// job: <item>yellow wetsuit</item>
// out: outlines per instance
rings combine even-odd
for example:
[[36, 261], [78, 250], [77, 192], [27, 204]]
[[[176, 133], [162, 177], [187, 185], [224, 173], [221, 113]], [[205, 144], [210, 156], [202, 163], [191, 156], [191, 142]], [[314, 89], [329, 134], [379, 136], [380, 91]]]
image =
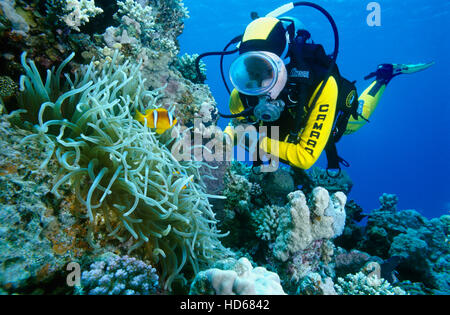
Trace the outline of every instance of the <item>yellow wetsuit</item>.
[[[303, 169], [308, 169], [313, 166], [318, 159], [325, 148], [332, 130], [335, 118], [338, 95], [338, 86], [334, 77], [330, 77], [319, 98], [305, 126], [299, 133], [298, 138], [300, 140], [296, 144], [288, 142], [286, 138], [283, 141], [266, 137], [260, 140], [260, 148], [265, 152], [277, 157], [295, 167]], [[367, 88], [359, 98], [363, 103], [363, 117], [369, 119], [376, 107], [386, 87], [387, 86], [376, 81]], [[232, 114], [237, 114], [243, 111], [244, 107], [237, 91], [235, 89], [230, 98], [230, 110]], [[367, 122], [361, 118], [357, 120], [350, 118], [345, 134], [350, 134], [360, 129]], [[235, 138], [235, 132], [230, 124], [224, 131], [233, 139]], [[317, 87], [308, 104], [308, 108], [310, 108], [315, 97], [322, 83], [322, 81]]]
[[[358, 100], [363, 103], [363, 108], [362, 117], [369, 119], [369, 118], [377, 107], [378, 103], [386, 88], [386, 84], [382, 84], [377, 81], [374, 81], [361, 95]], [[364, 125], [368, 122], [360, 117], [357, 121], [351, 116], [346, 127], [345, 135], [351, 134], [357, 131]]]

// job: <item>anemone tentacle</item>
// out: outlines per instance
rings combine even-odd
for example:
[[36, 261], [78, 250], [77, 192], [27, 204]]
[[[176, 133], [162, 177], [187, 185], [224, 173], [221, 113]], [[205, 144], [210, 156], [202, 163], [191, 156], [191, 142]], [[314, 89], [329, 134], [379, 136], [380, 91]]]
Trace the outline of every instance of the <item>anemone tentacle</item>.
[[108, 234], [122, 242], [133, 240], [128, 252], [143, 248], [146, 256], [157, 264], [165, 288], [170, 289], [173, 281], [178, 280], [187, 281], [184, 277], [189, 271], [198, 272], [201, 265], [208, 265], [211, 259], [223, 257], [227, 252], [218, 239], [224, 235], [217, 230], [215, 216], [208, 199], [221, 197], [207, 194], [199, 171], [206, 164], [198, 161], [178, 161], [170, 152], [175, 140], [165, 135], [159, 135], [133, 118], [136, 111], [158, 108], [158, 103], [163, 94], [163, 89], [148, 91], [144, 88], [144, 81], [140, 72], [140, 64], [119, 63], [117, 51], [111, 61], [103, 64], [101, 70], [96, 69], [94, 63], [82, 68], [72, 79], [66, 74], [62, 75], [63, 69], [73, 58], [73, 53], [55, 70], [47, 71], [47, 76], [44, 83], [33, 61], [27, 60], [25, 52], [21, 59], [26, 73], [20, 80], [21, 94], [18, 98], [19, 102], [26, 111], [21, 117], [34, 124], [34, 134], [23, 141], [33, 141], [37, 139], [48, 147], [49, 155], [46, 164], [52, 157], [59, 162], [61, 169], [51, 192], [57, 194], [62, 184], [70, 183], [79, 201], [86, 209], [86, 215], [90, 221], [87, 242], [97, 248], [94, 225], [98, 216], [103, 216]]

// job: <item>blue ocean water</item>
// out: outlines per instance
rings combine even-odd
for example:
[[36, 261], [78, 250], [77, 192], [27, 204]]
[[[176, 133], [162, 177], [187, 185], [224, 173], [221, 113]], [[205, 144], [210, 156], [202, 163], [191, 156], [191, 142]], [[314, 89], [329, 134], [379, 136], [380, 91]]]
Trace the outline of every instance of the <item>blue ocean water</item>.
[[[437, 0], [427, 2], [415, 0], [395, 0], [378, 1], [381, 7], [381, 27], [369, 27], [367, 21], [369, 0], [324, 0], [315, 2], [328, 10], [338, 25], [341, 43], [338, 64], [342, 74], [350, 80], [357, 80], [358, 93], [362, 93], [369, 83], [362, 78], [376, 69], [377, 65], [384, 63], [414, 63], [435, 61], [436, 65], [426, 71], [411, 75], [405, 75], [394, 79], [389, 85], [369, 124], [353, 135], [344, 137], [338, 145], [339, 154], [352, 164], [347, 170], [355, 185], [349, 196], [364, 208], [366, 212], [379, 207], [378, 197], [385, 193], [396, 194], [399, 198], [398, 209], [415, 209], [428, 218], [450, 213], [450, 62], [449, 58], [450, 44], [450, 2]], [[243, 33], [250, 20], [250, 12], [256, 11], [262, 16], [287, 2], [278, 0], [227, 0], [183, 0], [190, 11], [190, 19], [186, 20], [184, 33], [180, 38], [181, 54], [186, 52], [190, 54], [222, 50], [231, 38]], [[315, 42], [323, 44], [327, 52], [331, 53], [333, 46], [332, 30], [326, 19], [313, 9], [300, 8], [288, 13], [301, 19], [310, 31]], [[228, 96], [220, 77], [218, 56], [204, 59], [207, 65], [207, 81], [221, 111], [228, 112]], [[316, 165], [326, 168], [326, 161], [324, 153]], [[222, 128], [229, 123], [226, 119], [221, 119], [219, 124]], [[234, 57], [227, 57], [226, 69]]]

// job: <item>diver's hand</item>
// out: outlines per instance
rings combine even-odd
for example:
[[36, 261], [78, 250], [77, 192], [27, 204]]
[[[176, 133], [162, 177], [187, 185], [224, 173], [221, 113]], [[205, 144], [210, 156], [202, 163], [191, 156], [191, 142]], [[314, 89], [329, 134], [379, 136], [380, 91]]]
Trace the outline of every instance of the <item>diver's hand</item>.
[[229, 146], [230, 147], [232, 146], [234, 141], [232, 140], [230, 135], [226, 133], [223, 133], [223, 142], [225, 146]]
[[223, 133], [223, 143], [226, 155], [226, 161], [231, 161], [232, 159], [234, 143], [234, 141], [229, 134], [225, 133]]
[[208, 128], [204, 134], [205, 137], [211, 139], [205, 146], [209, 152], [209, 154], [213, 155], [215, 160], [220, 161], [226, 160], [227, 161], [231, 161], [232, 152], [233, 146], [233, 141], [230, 136], [230, 135], [226, 133], [216, 126], [212, 126]]

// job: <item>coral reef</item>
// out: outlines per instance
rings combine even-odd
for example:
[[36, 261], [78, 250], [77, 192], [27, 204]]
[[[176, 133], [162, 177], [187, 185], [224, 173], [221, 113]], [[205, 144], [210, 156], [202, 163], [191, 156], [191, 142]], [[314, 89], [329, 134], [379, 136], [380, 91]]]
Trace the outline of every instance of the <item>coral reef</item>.
[[[177, 100], [176, 105], [175, 113], [182, 121], [185, 126], [191, 127], [195, 125], [196, 120], [201, 123], [197, 127], [199, 134], [203, 133], [204, 129], [208, 127], [214, 126], [218, 118], [218, 110], [215, 102], [212, 98], [209, 90], [207, 90], [206, 85], [196, 85], [189, 90], [185, 90]], [[188, 85], [193, 83], [186, 81]], [[166, 88], [171, 88], [169, 84]]]
[[257, 250], [258, 242], [255, 231], [248, 226], [253, 226], [251, 219], [252, 210], [258, 207], [254, 206], [260, 201], [262, 192], [259, 184], [250, 182], [247, 177], [233, 171], [234, 167], [240, 163], [232, 162], [231, 166], [224, 175], [224, 186], [223, 194], [226, 198], [217, 214], [219, 221], [219, 226], [222, 230], [231, 232], [223, 241], [226, 246], [236, 250], [244, 248], [244, 252], [253, 252]]
[[[179, 114], [179, 109], [192, 111], [192, 119], [199, 116], [205, 124], [214, 123], [216, 112], [214, 100], [207, 86], [198, 86], [184, 79], [178, 70], [170, 68], [178, 52], [177, 36], [183, 31], [183, 19], [188, 18], [188, 12], [181, 1], [119, 1], [116, 7], [104, 1], [46, 1], [44, 5], [37, 1], [31, 1], [25, 6], [23, 1], [1, 1], [2, 19], [1, 40], [6, 43], [1, 66], [10, 77], [2, 77], [2, 99], [16, 95], [18, 85], [21, 91], [6, 110], [23, 109], [11, 119], [17, 127], [32, 130], [34, 134], [28, 134], [23, 144], [29, 146], [36, 144], [43, 149], [43, 158], [39, 163], [42, 172], [53, 165], [60, 166], [48, 171], [54, 185], [48, 190], [59, 201], [64, 195], [63, 190], [67, 187], [74, 191], [72, 203], [76, 203], [80, 210], [75, 220], [83, 229], [82, 239], [87, 238], [86, 247], [95, 250], [111, 245], [149, 260], [157, 269], [165, 290], [175, 281], [188, 279], [213, 260], [227, 252], [218, 239], [219, 235], [209, 199], [215, 196], [206, 193], [202, 179], [209, 170], [204, 163], [178, 163], [170, 154], [171, 139], [167, 135], [158, 137], [148, 128], [136, 122], [133, 117], [135, 111], [162, 106]], [[98, 30], [107, 30], [105, 35], [84, 32], [89, 30], [91, 21], [99, 25], [95, 16], [116, 9], [115, 22], [108, 26], [100, 26]], [[188, 92], [193, 96], [189, 104], [179, 103], [180, 96]], [[26, 60], [27, 54], [17, 57], [24, 49], [38, 63]], [[79, 53], [65, 58], [71, 49]], [[129, 64], [130, 60], [141, 60], [140, 64]], [[189, 123], [188, 119], [180, 117], [180, 123]], [[87, 65], [79, 65], [83, 59], [89, 61]], [[48, 75], [41, 80], [41, 74], [46, 71]], [[61, 62], [56, 69], [48, 69]], [[107, 31], [110, 26], [117, 32]], [[27, 35], [28, 41], [20, 40]], [[64, 66], [69, 70], [63, 74]]]
[[428, 220], [415, 210], [397, 210], [398, 197], [394, 195], [383, 194], [380, 198], [381, 207], [371, 212], [368, 216], [367, 223], [363, 231], [359, 228], [347, 231], [347, 236], [351, 239], [358, 239], [359, 241], [353, 244], [353, 248], [366, 252], [371, 255], [386, 259], [390, 257], [397, 256], [401, 258], [397, 269], [400, 281], [407, 280], [423, 283], [425, 292], [431, 292], [436, 295], [445, 292], [449, 292], [449, 248], [446, 240], [449, 232], [449, 216], [445, 215], [440, 218]]
[[155, 20], [152, 7], [144, 5], [134, 0], [117, 1], [119, 9], [115, 17], [121, 22], [118, 27], [111, 26], [107, 28], [105, 34], [103, 35], [105, 43], [112, 49], [116, 43], [123, 45], [130, 45], [130, 47], [141, 47], [146, 43], [148, 44], [155, 32]]
[[126, 256], [121, 257], [113, 254], [108, 253], [99, 257], [98, 260], [91, 264], [88, 271], [83, 271], [80, 286], [76, 287], [77, 294], [98, 295], [148, 295], [158, 293], [159, 288], [158, 277], [156, 273], [156, 269], [142, 261], [132, 257]]
[[[341, 234], [344, 228], [346, 196], [340, 192], [330, 196], [326, 190], [319, 187], [313, 190], [309, 198], [309, 206], [305, 195], [301, 191], [289, 192], [295, 186], [287, 179], [291, 178], [291, 174], [283, 169], [269, 176], [253, 174], [248, 167], [240, 163], [233, 162], [226, 176], [224, 194], [228, 198], [224, 203], [224, 210], [218, 212], [219, 226], [230, 233], [222, 242], [240, 254], [248, 254], [258, 265], [267, 265], [270, 270], [276, 270], [280, 277], [285, 292], [295, 294], [302, 279], [312, 272], [319, 272], [324, 275], [324, 279], [333, 275], [332, 264], [334, 248], [330, 240]], [[276, 194], [270, 194], [261, 188], [275, 187], [277, 182], [284, 184], [277, 187], [279, 192], [287, 193], [287, 197], [281, 198], [274, 198]], [[283, 205], [285, 199], [289, 202]]]
[[11, 100], [12, 97], [16, 94], [18, 90], [18, 86], [10, 77], [6, 76], [0, 76], [0, 114], [2, 113], [6, 113], [7, 111], [8, 104]]
[[[111, 60], [112, 54], [106, 48], [113, 51], [119, 49], [121, 58], [142, 62], [140, 71], [145, 78], [145, 88], [151, 90], [166, 87], [161, 103], [167, 108], [173, 106], [175, 114], [180, 115], [179, 121], [186, 125], [193, 122], [194, 117], [200, 117], [207, 123], [214, 123], [216, 116], [216, 104], [207, 86], [195, 84], [184, 78], [180, 72], [172, 65], [178, 60], [177, 55], [179, 51], [177, 38], [182, 32], [185, 20], [189, 15], [182, 1], [176, 0], [150, 1], [138, 1], [132, 0], [115, 2], [86, 0], [70, 0], [71, 9], [66, 9], [70, 2], [53, 0], [45, 1], [30, 1], [25, 5], [22, 0], [16, 0], [17, 6], [9, 5], [15, 1], [5, 0], [1, 2], [10, 8], [8, 15], [0, 15], [0, 23], [5, 26], [0, 31], [0, 42], [3, 46], [3, 53], [0, 57], [0, 71], [9, 76], [18, 84], [20, 75], [24, 73], [19, 56], [24, 51], [36, 62], [39, 72], [60, 64], [72, 50], [77, 55], [68, 66], [71, 73], [80, 67], [79, 63], [89, 63], [94, 57], [100, 64]], [[28, 25], [28, 34], [14, 32], [13, 27], [15, 16], [24, 18]], [[188, 103], [184, 101], [184, 94], [192, 95], [192, 100]], [[9, 112], [16, 109], [15, 104], [6, 104]], [[74, 25], [80, 32], [66, 25], [64, 18], [68, 19], [69, 24]], [[191, 117], [183, 117], [184, 112], [189, 113]], [[100, 10], [105, 11], [100, 15]]]
[[152, 32], [152, 30], [155, 25], [155, 19], [152, 13], [152, 7], [138, 2], [133, 0], [127, 0], [123, 1], [118, 1], [117, 3], [119, 7], [118, 14], [122, 15], [122, 18], [125, 18], [125, 24], [134, 26], [136, 31], [139, 35], [144, 34], [144, 36], [148, 36], [147, 32]]
[[206, 294], [229, 295], [284, 295], [285, 293], [281, 286], [279, 276], [275, 273], [268, 271], [262, 267], [253, 268], [251, 262], [246, 258], [242, 258], [238, 260], [232, 259], [216, 262], [216, 268], [209, 269], [198, 274], [191, 287], [190, 294]]
[[[33, 58], [41, 69], [47, 69], [61, 62], [66, 56], [68, 51], [73, 51], [80, 52], [84, 49], [88, 49], [94, 46], [88, 35], [76, 32], [67, 27], [63, 21], [63, 16], [67, 13], [64, 9], [65, 5], [65, 1], [31, 1], [15, 0], [16, 6], [11, 8], [12, 11], [6, 15], [0, 14], [0, 23], [6, 27], [0, 31], [0, 42], [2, 46], [2, 53], [0, 56], [0, 71], [10, 77], [18, 84], [19, 78], [24, 69], [21, 67], [20, 56], [23, 51], [27, 51], [28, 55]], [[20, 28], [16, 24], [14, 16], [20, 17], [28, 27], [20, 27], [21, 31], [16, 30]], [[15, 1], [2, 1], [2, 3], [12, 3]], [[14, 106], [10, 106], [9, 111], [15, 110]], [[74, 63], [70, 67], [75, 68], [78, 66]]]
[[[398, 201], [397, 196], [385, 194], [380, 199], [381, 207], [367, 216], [363, 214], [364, 210], [353, 201], [346, 204], [346, 196], [339, 191], [330, 197], [326, 189], [318, 187], [305, 194], [301, 191], [290, 192], [284, 189], [288, 199], [287, 205], [280, 205], [281, 201], [270, 198], [268, 187], [274, 187], [278, 179], [276, 174], [269, 176], [255, 176], [246, 165], [233, 162], [227, 177], [234, 180], [225, 182], [225, 193], [229, 197], [225, 204], [225, 213], [231, 214], [228, 218], [227, 227], [231, 227], [229, 236], [225, 238], [224, 242], [242, 255], [247, 254], [259, 265], [265, 265], [279, 274], [284, 291], [290, 294], [333, 294], [333, 290], [327, 290], [332, 282], [337, 283], [338, 277], [340, 288], [375, 285], [371, 289], [339, 290], [337, 294], [356, 294], [364, 292], [368, 294], [398, 294], [402, 292], [389, 286], [393, 283], [412, 294], [423, 294], [428, 291], [437, 294], [448, 291], [448, 250], [445, 239], [448, 234], [448, 223], [446, 217], [429, 221], [412, 210], [399, 211], [395, 208]], [[366, 275], [356, 275], [365, 267], [373, 271], [366, 274], [387, 277], [382, 280], [367, 279]], [[357, 222], [368, 216], [367, 228], [363, 227]], [[298, 174], [288, 172], [281, 175], [288, 179], [290, 173], [297, 182]], [[343, 248], [336, 248], [333, 243], [346, 244], [347, 251]], [[254, 187], [258, 187], [258, 193], [253, 195]], [[220, 216], [220, 226], [226, 221]], [[236, 213], [244, 213], [249, 215], [240, 216]]]
[[[217, 150], [209, 142], [222, 144], [223, 133], [216, 125], [218, 117], [217, 105], [206, 81], [206, 65], [200, 62], [202, 74], [199, 78], [194, 68], [197, 54], [179, 56], [178, 38], [190, 13], [181, 0], [45, 0], [0, 0], [0, 106], [0, 294], [251, 294], [345, 295], [350, 294], [448, 294], [450, 290], [449, 216], [428, 220], [415, 210], [397, 210], [398, 198], [393, 194], [384, 194], [379, 198], [380, 207], [370, 212], [358, 205], [358, 199], [346, 201], [354, 183], [345, 172], [330, 177], [325, 169], [317, 168], [305, 171], [282, 166], [276, 172], [259, 174], [244, 162], [178, 161], [171, 149], [180, 140], [202, 137], [201, 149]], [[171, 131], [161, 134], [134, 119], [136, 111], [163, 108], [171, 112], [178, 122]], [[73, 287], [66, 282], [67, 266], [75, 263], [82, 265], [81, 286]]]
[[224, 191], [224, 195], [227, 196], [226, 207], [230, 212], [229, 216], [233, 216], [237, 213], [248, 213], [252, 207], [252, 192], [255, 191], [259, 192], [259, 187], [255, 184], [247, 180], [244, 176], [228, 173], [226, 178], [227, 182], [226, 187]]

